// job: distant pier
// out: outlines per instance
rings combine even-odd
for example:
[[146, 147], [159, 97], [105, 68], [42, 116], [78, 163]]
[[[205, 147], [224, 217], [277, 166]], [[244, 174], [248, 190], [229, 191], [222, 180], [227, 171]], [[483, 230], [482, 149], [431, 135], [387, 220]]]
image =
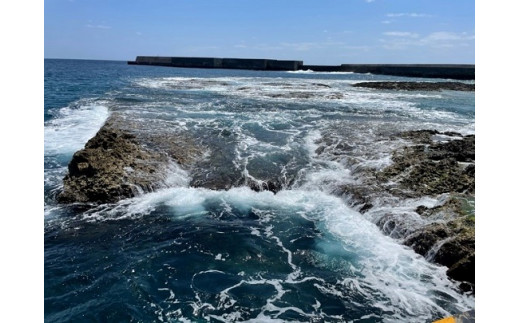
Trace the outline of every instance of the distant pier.
[[128, 61], [128, 64], [135, 65], [147, 65], [190, 68], [236, 69], [274, 71], [286, 71], [309, 70], [323, 72], [348, 72], [413, 77], [442, 78], [465, 80], [475, 80], [475, 65], [469, 64], [352, 64], [330, 65], [304, 65], [303, 61], [291, 60], [258, 59], [236, 58], [192, 57], [138, 56], [135, 61]]

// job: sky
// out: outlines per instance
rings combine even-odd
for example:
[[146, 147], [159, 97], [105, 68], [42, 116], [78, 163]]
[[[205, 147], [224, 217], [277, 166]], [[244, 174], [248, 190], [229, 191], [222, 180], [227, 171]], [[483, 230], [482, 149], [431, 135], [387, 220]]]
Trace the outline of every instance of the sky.
[[46, 0], [44, 7], [44, 58], [132, 60], [139, 55], [163, 56], [235, 57], [303, 60], [307, 64], [378, 63], [475, 63], [475, 0], [301, 0], [297, 1], [279, 0], [248, 1], [244, 0], [87, 0]]

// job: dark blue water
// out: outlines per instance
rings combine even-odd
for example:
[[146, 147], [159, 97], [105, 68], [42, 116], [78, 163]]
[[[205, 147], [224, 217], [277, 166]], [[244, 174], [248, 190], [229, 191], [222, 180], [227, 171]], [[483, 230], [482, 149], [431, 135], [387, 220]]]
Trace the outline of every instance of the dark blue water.
[[[434, 265], [380, 232], [376, 226], [332, 193], [337, 185], [355, 180], [350, 173], [360, 167], [380, 168], [388, 165], [392, 149], [404, 143], [392, 141], [388, 135], [400, 130], [429, 128], [444, 131], [474, 133], [474, 93], [451, 92], [390, 92], [354, 88], [349, 85], [362, 80], [414, 80], [407, 78], [356, 74], [302, 73], [185, 69], [128, 65], [124, 62], [68, 60], [45, 60], [45, 322], [84, 322], [299, 321], [423, 322], [474, 307], [473, 297], [460, 294], [456, 285], [446, 277], [445, 268]], [[208, 150], [208, 158], [200, 163], [202, 169], [192, 170], [173, 165], [167, 188], [113, 204], [59, 206], [55, 201], [73, 153], [82, 148], [111, 114], [126, 119], [131, 129], [156, 136], [182, 134]], [[236, 187], [225, 191], [190, 187], [192, 178], [210, 178], [216, 169], [233, 179]], [[284, 185], [280, 193], [255, 192], [239, 183], [261, 182], [274, 177]], [[325, 144], [324, 154], [316, 155], [315, 150]], [[402, 201], [401, 207], [415, 208], [409, 201]], [[339, 144], [351, 146], [347, 153]]]

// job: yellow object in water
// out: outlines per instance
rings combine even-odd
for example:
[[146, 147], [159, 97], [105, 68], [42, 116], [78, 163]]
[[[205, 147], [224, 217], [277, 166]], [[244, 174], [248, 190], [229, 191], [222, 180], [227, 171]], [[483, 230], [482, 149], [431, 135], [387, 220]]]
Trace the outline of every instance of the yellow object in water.
[[475, 323], [475, 311], [474, 309], [472, 310], [445, 318], [432, 322], [434, 323]]
[[443, 318], [445, 319], [438, 320], [432, 323], [456, 323], [456, 319], [453, 317], [446, 317], [448, 318]]

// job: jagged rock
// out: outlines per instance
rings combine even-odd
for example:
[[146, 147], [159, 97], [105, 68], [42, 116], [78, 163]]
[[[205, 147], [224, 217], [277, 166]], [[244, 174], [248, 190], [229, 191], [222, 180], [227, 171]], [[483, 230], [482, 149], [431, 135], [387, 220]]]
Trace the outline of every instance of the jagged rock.
[[459, 162], [474, 163], [475, 149], [475, 136], [471, 135], [458, 139], [445, 142], [434, 143], [426, 137], [439, 133], [432, 131], [422, 131], [420, 132], [407, 132], [403, 134], [405, 138], [413, 137], [415, 141], [421, 144], [404, 148], [400, 151], [395, 152], [392, 158], [393, 164], [376, 175], [380, 181], [394, 180], [399, 183], [401, 187], [408, 190], [415, 196], [432, 195], [453, 192], [473, 192], [475, 183], [474, 176], [474, 164], [463, 164]]
[[451, 267], [455, 264], [463, 259], [468, 257], [468, 255], [474, 254], [475, 241], [473, 236], [463, 234], [459, 234], [454, 237], [450, 240], [445, 242], [439, 249], [435, 255], [434, 259], [435, 261], [448, 267]]
[[[473, 285], [475, 282], [475, 253], [471, 252], [469, 255], [463, 258], [449, 268], [447, 272], [448, 276], [455, 280], [471, 282]], [[474, 289], [474, 286], [471, 286], [471, 289]]]
[[475, 247], [474, 231], [468, 229], [461, 231], [450, 229], [448, 225], [441, 223], [434, 223], [422, 228], [405, 239], [404, 244], [409, 246], [416, 252], [424, 256], [429, 256], [430, 260], [448, 267], [447, 275], [456, 280], [468, 282], [474, 284], [475, 282], [475, 269], [474, 265]]
[[432, 142], [432, 135], [436, 135], [440, 133], [439, 132], [435, 130], [431, 130], [427, 129], [428, 130], [415, 130], [402, 132], [397, 135], [397, 137], [403, 138], [411, 140], [416, 143], [429, 144]]
[[162, 131], [160, 127], [152, 122], [143, 123], [138, 120], [126, 118], [123, 113], [114, 112], [107, 120], [95, 136], [86, 143], [85, 147], [74, 154], [68, 166], [68, 172], [63, 181], [63, 190], [57, 197], [58, 203], [101, 203], [116, 202], [122, 199], [132, 197], [167, 186], [168, 175], [173, 163], [189, 168], [202, 154], [202, 148], [196, 145], [188, 135]]
[[[416, 208], [415, 212], [423, 218], [426, 225], [416, 222], [405, 214], [388, 213], [377, 219], [376, 223], [385, 234], [398, 239], [411, 248], [431, 261], [448, 267], [448, 274], [451, 278], [469, 283], [470, 291], [474, 286], [474, 257], [475, 253], [474, 234], [474, 211], [473, 196], [475, 188], [475, 135], [464, 136], [454, 132], [439, 132], [435, 130], [420, 130], [400, 133], [395, 136], [409, 140], [413, 143], [393, 152], [392, 164], [380, 171], [355, 173], [361, 174], [362, 184], [343, 185], [336, 193], [340, 195], [348, 195], [349, 204], [353, 206], [359, 205], [359, 210], [365, 212], [371, 210], [374, 198], [379, 198], [386, 193], [398, 199], [417, 198], [428, 196], [446, 196], [443, 204], [430, 208], [423, 205]], [[410, 225], [411, 220], [415, 225]]]
[[465, 136], [462, 140], [454, 140], [444, 143], [436, 143], [429, 146], [428, 153], [428, 158], [432, 160], [441, 160], [451, 158], [455, 159], [458, 162], [474, 162], [475, 158], [475, 135]]
[[418, 206], [417, 211], [424, 217], [438, 219], [443, 222], [429, 224], [419, 229], [405, 239], [403, 243], [413, 249], [418, 253], [437, 263], [448, 267], [447, 275], [454, 279], [470, 283], [473, 288], [474, 282], [474, 276], [475, 235], [474, 230], [474, 210], [468, 201], [459, 196], [448, 199], [444, 204], [430, 208], [423, 206]]
[[422, 228], [405, 239], [404, 244], [411, 247], [415, 252], [424, 256], [433, 248], [438, 241], [447, 238], [451, 233], [449, 229], [444, 224], [438, 223], [433, 223]]
[[342, 184], [335, 188], [332, 193], [336, 195], [342, 196], [346, 198], [348, 203], [352, 207], [357, 208], [360, 213], [364, 213], [370, 210], [373, 206], [371, 199], [372, 196], [376, 194], [385, 194], [382, 190], [377, 187], [371, 187], [352, 184]]
[[396, 239], [400, 239], [408, 236], [416, 230], [417, 223], [415, 221], [411, 221], [405, 214], [399, 214], [399, 215], [387, 213], [378, 219], [375, 223], [381, 230], [384, 234]]
[[391, 90], [421, 91], [438, 91], [443, 90], [466, 91], [475, 91], [475, 84], [470, 84], [459, 82], [361, 82], [353, 84], [354, 87], [360, 87], [376, 89]]
[[248, 183], [248, 186], [254, 191], [258, 191], [256, 192], [263, 191], [270, 191], [274, 193], [276, 193], [283, 189], [283, 185], [279, 181], [275, 181], [267, 180], [269, 181], [265, 181], [260, 184], [256, 182], [252, 182]]
[[68, 172], [63, 181], [64, 189], [57, 197], [59, 203], [86, 202], [102, 203], [115, 202], [124, 198], [132, 197], [142, 192], [150, 191], [162, 185], [165, 176], [164, 172], [169, 161], [166, 155], [143, 148], [132, 133], [120, 129], [114, 126], [113, 122], [109, 119], [94, 137], [89, 140], [83, 149], [76, 152], [68, 166]]

